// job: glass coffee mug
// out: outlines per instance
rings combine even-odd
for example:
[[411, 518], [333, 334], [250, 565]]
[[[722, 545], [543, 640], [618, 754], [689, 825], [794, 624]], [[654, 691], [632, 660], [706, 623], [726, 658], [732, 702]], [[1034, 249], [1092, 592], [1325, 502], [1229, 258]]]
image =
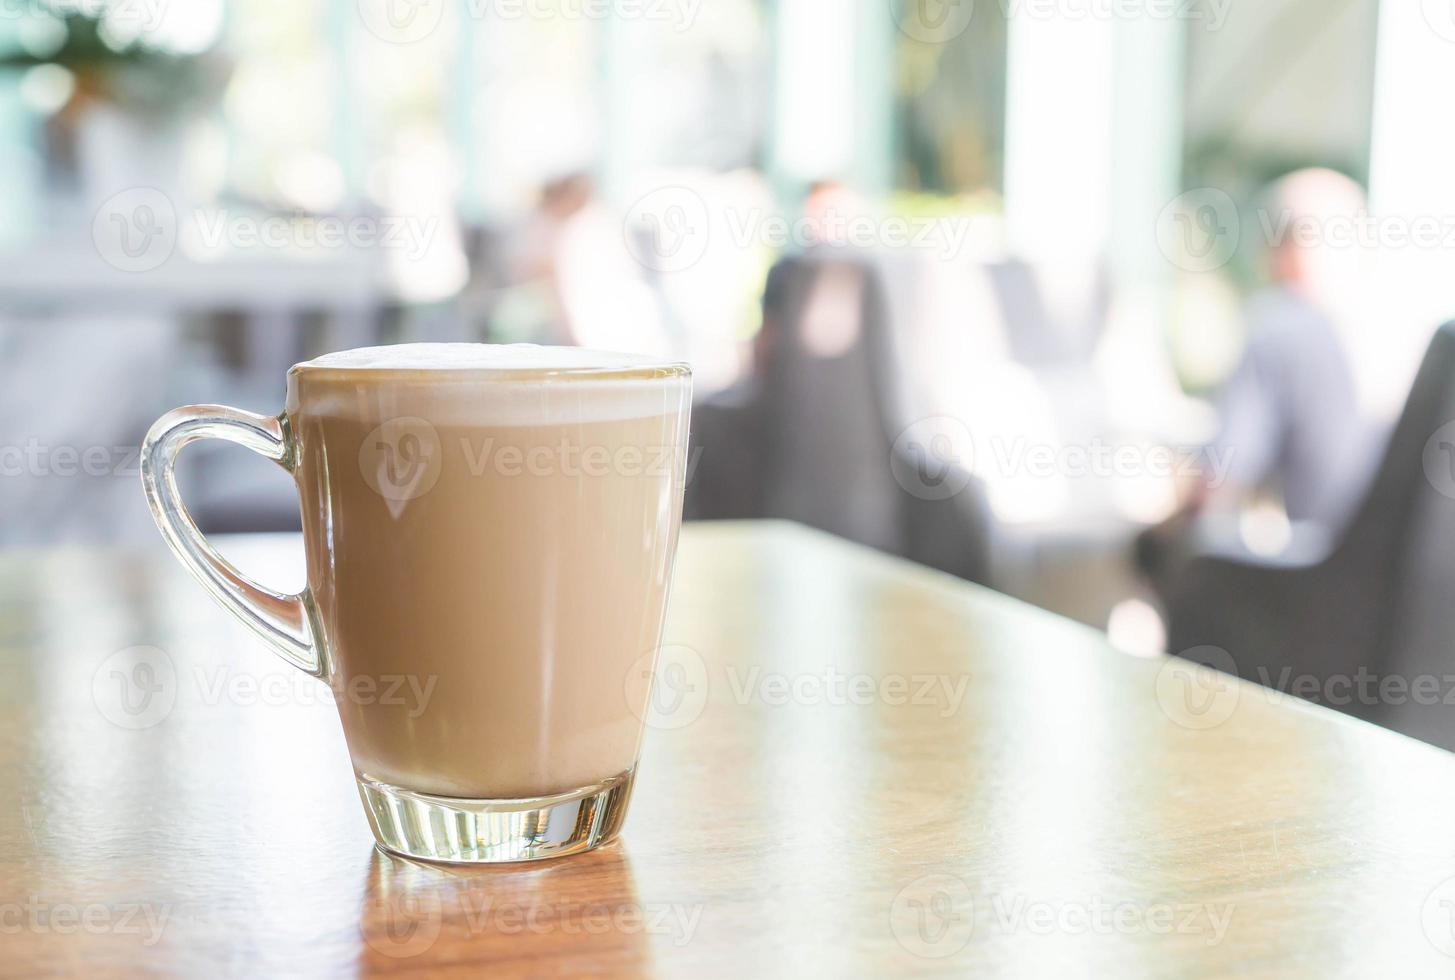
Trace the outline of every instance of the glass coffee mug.
[[[633, 781], [681, 517], [691, 385], [687, 366], [580, 349], [450, 344], [371, 348], [324, 356], [289, 370], [285, 413], [271, 418], [220, 406], [181, 407], [158, 420], [144, 444], [142, 476], [150, 506], [167, 544], [217, 601], [272, 644], [284, 659], [332, 687], [367, 817], [383, 848], [419, 859], [466, 862], [518, 861], [571, 854], [607, 842], [620, 830]], [[290, 470], [300, 493], [308, 587], [298, 595], [281, 594], [248, 581], [204, 540], [179, 499], [173, 464], [182, 446], [209, 437], [240, 443]]]

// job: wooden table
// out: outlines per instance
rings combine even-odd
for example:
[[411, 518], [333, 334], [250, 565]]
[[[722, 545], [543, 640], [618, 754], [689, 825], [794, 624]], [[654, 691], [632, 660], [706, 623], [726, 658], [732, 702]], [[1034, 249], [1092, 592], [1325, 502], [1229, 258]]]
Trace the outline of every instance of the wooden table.
[[[424, 866], [389, 858], [372, 848], [331, 702], [218, 613], [167, 555], [113, 556], [71, 551], [0, 558], [0, 975], [155, 973], [191, 977], [453, 972], [463, 975], [872, 976], [981, 973], [1020, 976], [1450, 976], [1455, 970], [1455, 757], [1326, 711], [1273, 701], [1259, 691], [1171, 660], [1142, 660], [1110, 650], [1103, 636], [977, 588], [787, 525], [718, 525], [685, 532], [667, 635], [675, 706], [648, 733], [632, 810], [621, 843], [576, 859], [475, 870]], [[298, 564], [297, 542], [284, 536], [228, 544], [247, 567]], [[124, 679], [152, 690], [152, 702], [120, 702]]]

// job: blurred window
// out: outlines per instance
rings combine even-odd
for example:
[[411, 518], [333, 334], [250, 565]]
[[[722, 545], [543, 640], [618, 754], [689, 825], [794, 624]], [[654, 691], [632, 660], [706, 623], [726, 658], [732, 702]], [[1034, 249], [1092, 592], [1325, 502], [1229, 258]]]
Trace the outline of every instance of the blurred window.
[[[897, 34], [896, 65], [897, 186], [905, 190], [957, 196], [987, 190], [1002, 191], [1007, 57], [1007, 23], [1002, 4], [982, 3], [974, 6], [974, 15], [959, 34], [942, 43], [928, 43], [913, 36], [913, 21]], [[914, 6], [918, 0], [904, 0], [906, 6]]]

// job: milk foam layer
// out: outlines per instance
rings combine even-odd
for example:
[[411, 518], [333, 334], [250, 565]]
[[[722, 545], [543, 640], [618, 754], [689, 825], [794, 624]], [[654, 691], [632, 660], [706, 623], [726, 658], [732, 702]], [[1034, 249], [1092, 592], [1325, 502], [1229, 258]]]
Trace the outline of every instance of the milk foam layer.
[[664, 365], [663, 360], [645, 355], [603, 351], [574, 347], [560, 347], [519, 344], [502, 345], [471, 343], [417, 343], [353, 349], [326, 354], [302, 364], [299, 368], [325, 368], [362, 370], [552, 372], [632, 370]]
[[[435, 425], [546, 425], [612, 421], [682, 412], [690, 393], [690, 374], [654, 357], [577, 348], [463, 343], [459, 344], [413, 344], [357, 349], [328, 354], [296, 366], [289, 376], [288, 412], [383, 421], [398, 418], [421, 418]], [[630, 374], [662, 368], [660, 376]]]

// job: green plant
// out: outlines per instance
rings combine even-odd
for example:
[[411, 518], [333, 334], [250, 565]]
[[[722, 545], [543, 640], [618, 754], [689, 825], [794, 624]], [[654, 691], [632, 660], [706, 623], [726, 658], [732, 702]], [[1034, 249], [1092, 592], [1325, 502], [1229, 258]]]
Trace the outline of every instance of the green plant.
[[0, 69], [22, 70], [41, 65], [56, 65], [70, 72], [76, 83], [72, 103], [108, 102], [136, 114], [160, 117], [172, 116], [190, 106], [210, 103], [220, 93], [229, 73], [226, 59], [215, 49], [198, 52], [177, 53], [150, 42], [144, 31], [120, 31], [101, 8], [93, 6], [81, 10], [50, 3], [34, 16], [48, 18], [57, 30], [44, 32], [56, 38], [54, 45], [34, 44], [26, 49], [0, 54]]

